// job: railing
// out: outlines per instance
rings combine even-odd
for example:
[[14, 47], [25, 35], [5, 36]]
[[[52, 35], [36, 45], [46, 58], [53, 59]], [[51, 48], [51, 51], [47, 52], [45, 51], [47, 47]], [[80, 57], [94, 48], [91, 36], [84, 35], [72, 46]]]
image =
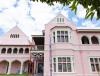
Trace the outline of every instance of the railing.
[[35, 45], [32, 50], [33, 51], [44, 51], [44, 45]]

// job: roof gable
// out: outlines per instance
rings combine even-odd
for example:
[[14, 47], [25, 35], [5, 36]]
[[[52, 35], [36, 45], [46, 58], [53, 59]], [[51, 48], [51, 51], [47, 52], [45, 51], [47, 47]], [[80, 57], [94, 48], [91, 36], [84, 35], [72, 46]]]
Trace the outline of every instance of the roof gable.
[[22, 32], [18, 26], [16, 26], [14, 27], [10, 30], [2, 37], [0, 39], [0, 45], [30, 45], [30, 42], [28, 38], [25, 34], [26, 33]]
[[69, 27], [73, 29], [77, 29], [76, 28], [75, 24], [71, 21], [68, 20], [64, 15], [60, 14], [57, 15], [57, 16], [52, 19], [49, 23], [46, 24], [49, 25], [55, 25], [53, 24], [60, 26], [61, 25]]

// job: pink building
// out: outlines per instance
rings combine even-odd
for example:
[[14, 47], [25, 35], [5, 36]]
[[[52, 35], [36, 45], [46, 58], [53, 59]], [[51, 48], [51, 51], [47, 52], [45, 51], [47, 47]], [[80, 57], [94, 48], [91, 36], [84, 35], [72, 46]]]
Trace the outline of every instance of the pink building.
[[[80, 28], [76, 27], [74, 23], [66, 19], [62, 14], [58, 14], [57, 16], [48, 23], [45, 26], [45, 30], [43, 31], [43, 35], [32, 35], [32, 42], [29, 41], [27, 37], [17, 26], [12, 29], [0, 39], [0, 51], [1, 49], [0, 58], [0, 73], [8, 73], [6, 74], [17, 73], [21, 74], [24, 72], [34, 74], [34, 76], [100, 76], [100, 30], [99, 28], [95, 28], [91, 29], [92, 28]], [[31, 59], [32, 64], [30, 66], [29, 62]]]

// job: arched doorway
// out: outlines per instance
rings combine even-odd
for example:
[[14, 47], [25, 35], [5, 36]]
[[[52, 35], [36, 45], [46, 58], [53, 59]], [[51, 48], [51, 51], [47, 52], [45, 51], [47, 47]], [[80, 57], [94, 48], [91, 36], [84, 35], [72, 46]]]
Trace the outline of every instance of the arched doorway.
[[16, 60], [12, 62], [11, 67], [11, 73], [14, 74], [19, 74], [20, 72], [21, 62], [17, 60]]
[[28, 60], [24, 62], [23, 65], [23, 73], [28, 73], [28, 70], [29, 60]]
[[7, 74], [9, 65], [9, 62], [5, 60], [4, 60], [0, 62], [0, 74]]

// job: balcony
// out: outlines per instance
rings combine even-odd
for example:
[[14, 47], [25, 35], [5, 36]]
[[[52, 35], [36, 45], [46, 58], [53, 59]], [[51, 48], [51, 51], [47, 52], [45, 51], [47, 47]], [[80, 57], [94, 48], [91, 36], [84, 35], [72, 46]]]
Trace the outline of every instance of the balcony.
[[33, 51], [44, 51], [44, 45], [35, 45], [32, 50]]

